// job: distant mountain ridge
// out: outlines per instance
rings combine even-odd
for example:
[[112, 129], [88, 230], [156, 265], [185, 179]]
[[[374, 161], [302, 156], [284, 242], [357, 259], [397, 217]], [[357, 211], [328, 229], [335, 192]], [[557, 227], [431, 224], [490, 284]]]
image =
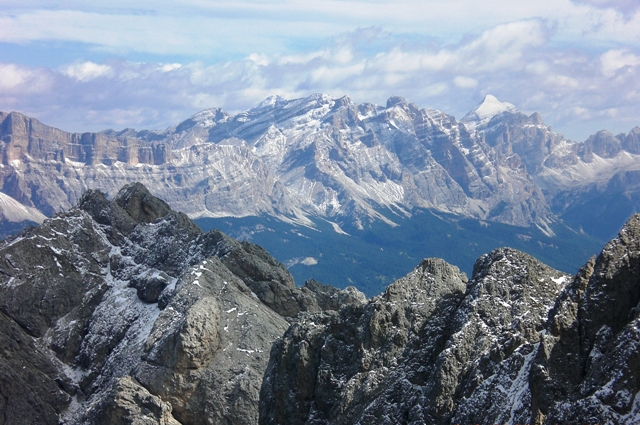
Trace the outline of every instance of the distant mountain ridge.
[[367, 103], [356, 105], [347, 96], [337, 99], [321, 94], [291, 101], [274, 95], [254, 108], [233, 116], [220, 109], [205, 110], [164, 131], [109, 130], [97, 133], [74, 134], [55, 129], [18, 113], [0, 113], [1, 191], [47, 215], [72, 207], [86, 188], [96, 188], [112, 195], [127, 182], [140, 181], [173, 207], [194, 217], [255, 216], [265, 214], [287, 221], [310, 224], [309, 217], [328, 219], [339, 232], [341, 226], [365, 227], [374, 220], [394, 225], [393, 215], [407, 217], [413, 208], [429, 208], [466, 217], [521, 226], [536, 226], [551, 236], [553, 223], [559, 217], [590, 232], [599, 227], [578, 211], [603, 195], [617, 197], [596, 214], [596, 221], [612, 215], [611, 208], [624, 204], [624, 218], [615, 223], [614, 233], [629, 215], [640, 208], [640, 126], [623, 136], [602, 131], [582, 143], [569, 141], [546, 126], [537, 112], [529, 116], [490, 95], [460, 121], [441, 111], [420, 108], [400, 97], [391, 97], [384, 107]]

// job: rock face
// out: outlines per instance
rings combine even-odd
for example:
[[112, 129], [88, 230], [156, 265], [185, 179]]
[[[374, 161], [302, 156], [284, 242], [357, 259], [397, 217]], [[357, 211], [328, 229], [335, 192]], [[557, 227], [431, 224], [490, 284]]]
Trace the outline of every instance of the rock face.
[[438, 347], [442, 341], [430, 341], [424, 325], [430, 323], [446, 327], [449, 317], [459, 303], [464, 292], [466, 277], [456, 268], [440, 260], [426, 260], [408, 276], [391, 285], [385, 293], [365, 305], [346, 308], [336, 312], [307, 315], [300, 318], [274, 346], [261, 393], [260, 423], [346, 423], [355, 423], [363, 418], [364, 412], [377, 395], [388, 388], [394, 372], [401, 364], [405, 352], [418, 345], [422, 338]]
[[[101, 192], [89, 190], [81, 197], [78, 206], [3, 242], [0, 248], [0, 336], [3, 348], [0, 358], [0, 412], [5, 424], [40, 423], [90, 424], [94, 423], [131, 424], [204, 424], [211, 423], [246, 424], [257, 423], [259, 392], [271, 345], [289, 327], [286, 318], [304, 310], [316, 311], [338, 307], [325, 301], [333, 296], [345, 303], [365, 301], [354, 291], [296, 289], [287, 269], [254, 244], [237, 242], [216, 231], [204, 233], [184, 214], [175, 212], [163, 201], [152, 196], [140, 183], [126, 185], [111, 202]], [[296, 301], [294, 306], [288, 304], [291, 297]], [[271, 288], [255, 292], [251, 288]]]
[[[409, 275], [390, 286], [385, 293], [364, 306], [316, 317], [310, 316], [289, 329], [282, 340], [276, 343], [262, 389], [261, 423], [383, 423], [449, 423], [479, 421], [477, 408], [488, 401], [503, 398], [505, 402], [526, 402], [527, 394], [508, 391], [503, 395], [496, 387], [513, 388], [520, 368], [528, 367], [546, 315], [567, 277], [520, 252], [503, 248], [478, 260], [473, 277], [470, 281], [453, 266], [436, 259], [426, 260]], [[509, 411], [501, 411], [498, 403], [494, 413], [483, 418], [486, 423], [507, 422]], [[292, 417], [294, 411], [299, 412], [296, 420], [284, 420]], [[492, 382], [483, 382], [485, 377], [493, 377]]]
[[572, 225], [604, 240], [611, 238], [629, 217], [640, 210], [640, 158], [637, 143], [640, 127], [633, 128], [628, 135], [621, 134], [616, 136], [606, 131], [600, 131], [581, 144], [568, 140], [545, 125], [537, 112], [530, 116], [503, 107], [501, 112], [486, 121], [463, 119], [464, 124], [474, 129], [474, 134], [484, 139], [488, 145], [505, 155], [515, 155], [523, 161], [536, 186], [541, 189], [553, 213]]
[[617, 238], [607, 244], [598, 258], [585, 265], [557, 302], [551, 313], [548, 328], [536, 357], [531, 377], [540, 414], [551, 424], [560, 418], [564, 421], [578, 421], [609, 423], [636, 423], [640, 418], [640, 322], [640, 215], [635, 215], [624, 227]]
[[439, 260], [425, 260], [416, 270], [364, 305], [346, 308], [342, 311], [302, 315], [274, 345], [261, 391], [260, 424], [384, 424], [521, 423], [549, 424], [562, 423], [603, 423], [632, 424], [640, 422], [640, 315], [640, 214], [632, 218], [614, 240], [573, 278], [544, 265], [524, 253], [502, 248], [480, 258], [469, 281], [454, 267]]

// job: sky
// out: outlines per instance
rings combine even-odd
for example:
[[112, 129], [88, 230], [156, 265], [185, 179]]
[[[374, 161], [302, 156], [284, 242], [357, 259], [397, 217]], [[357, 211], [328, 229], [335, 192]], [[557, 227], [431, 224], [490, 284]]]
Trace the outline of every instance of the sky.
[[640, 125], [640, 1], [636, 0], [363, 0], [172, 0], [48, 1], [0, 0], [0, 112], [18, 111], [53, 126], [72, 132], [97, 131], [110, 128], [163, 129], [179, 123], [200, 110], [219, 107], [232, 114], [251, 108], [272, 94], [294, 99], [322, 92], [338, 98], [347, 95], [356, 103], [369, 102], [384, 105], [389, 97], [399, 95], [423, 108], [439, 109], [460, 119], [489, 93], [527, 113], [540, 112], [545, 123], [572, 140], [582, 141], [602, 128], [618, 134]]

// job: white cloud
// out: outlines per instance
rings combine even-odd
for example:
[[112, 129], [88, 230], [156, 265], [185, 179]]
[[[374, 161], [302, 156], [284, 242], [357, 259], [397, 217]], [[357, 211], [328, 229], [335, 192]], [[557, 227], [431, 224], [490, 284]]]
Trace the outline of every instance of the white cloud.
[[142, 125], [147, 122], [152, 120], [157, 117], [157, 111], [150, 108], [142, 108], [126, 109], [114, 108], [106, 111], [100, 110], [88, 110], [85, 117], [91, 122], [100, 121], [104, 122], [106, 121], [112, 123], [113, 127], [120, 129], [127, 127], [132, 127]]
[[636, 0], [573, 0], [578, 4], [584, 4], [597, 7], [598, 8], [612, 9], [628, 17], [636, 13], [640, 8], [640, 3]]
[[43, 92], [49, 90], [53, 82], [49, 71], [44, 69], [33, 69], [15, 64], [6, 64], [0, 63], [0, 87], [5, 95], [10, 93], [18, 96], [25, 95], [35, 95]]
[[[568, 0], [539, 0], [527, 2], [515, 2], [508, 0], [486, 0], [480, 3], [469, 0], [397, 0], [377, 1], [355, 0], [329, 0], [318, 2], [304, 0], [274, 1], [241, 0], [230, 2], [196, 0], [166, 1], [119, 0], [87, 2], [77, 0], [64, 2], [64, 6], [55, 6], [50, 2], [5, 0], [0, 15], [0, 41], [8, 43], [28, 43], [38, 41], [82, 43], [95, 50], [107, 51], [119, 55], [134, 52], [162, 55], [184, 55], [201, 60], [214, 56], [219, 58], [224, 56], [245, 57], [254, 52], [285, 56], [305, 55], [298, 47], [316, 45], [320, 41], [357, 28], [379, 27], [403, 36], [437, 39], [446, 44], [454, 44], [472, 33], [478, 33], [505, 23], [525, 21], [532, 17], [559, 23], [559, 30], [574, 42], [581, 43], [581, 35], [600, 25], [605, 37], [621, 37], [608, 22], [603, 22], [599, 3], [625, 4], [615, 9], [627, 13], [637, 9], [635, 0], [585, 0], [579, 3]], [[637, 22], [620, 28], [619, 21], [615, 27], [627, 37], [638, 34]]]
[[493, 70], [507, 67], [512, 68], [519, 68], [524, 64], [521, 60], [524, 53], [533, 48], [541, 46], [546, 42], [551, 31], [544, 22], [536, 19], [503, 24], [486, 31], [477, 39], [460, 49], [460, 54], [464, 56], [467, 62], [475, 65], [484, 70]]
[[492, 71], [500, 69], [519, 69], [526, 65], [526, 61], [522, 61], [523, 54], [528, 51], [544, 44], [550, 31], [541, 20], [529, 20], [500, 25], [483, 32], [477, 37], [455, 48], [442, 48], [435, 51], [427, 51], [395, 49], [387, 53], [382, 53], [376, 56], [373, 67], [394, 73], [437, 72], [447, 71], [458, 72], [465, 72]]
[[465, 89], [463, 88], [473, 88], [477, 86], [478, 84], [478, 80], [474, 78], [462, 76], [456, 76], [454, 79], [454, 84], [458, 87]]
[[537, 75], [548, 75], [550, 72], [550, 68], [546, 61], [542, 60], [537, 60], [534, 62], [529, 63], [525, 66], [525, 70], [530, 73]]
[[610, 50], [603, 54], [600, 58], [603, 74], [608, 77], [615, 75], [618, 70], [628, 67], [634, 67], [640, 65], [640, 57], [626, 50], [621, 50], [618, 49], [614, 50]]
[[318, 261], [313, 257], [307, 257], [300, 261], [300, 263], [306, 266], [310, 266], [317, 265], [318, 263]]
[[164, 72], [170, 72], [174, 70], [178, 69], [182, 67], [182, 65], [178, 63], [173, 63], [171, 64], [166, 64], [161, 67], [161, 70]]
[[364, 62], [351, 64], [340, 67], [331, 67], [323, 66], [316, 69], [311, 73], [311, 81], [322, 84], [328, 87], [339, 85], [345, 80], [352, 76], [356, 76], [361, 75], [365, 68]]
[[430, 97], [435, 96], [437, 96], [445, 94], [449, 91], [449, 85], [445, 83], [436, 83], [426, 86], [423, 90], [424, 94], [425, 94]]
[[569, 76], [556, 74], [551, 74], [544, 80], [547, 85], [547, 89], [556, 88], [560, 88], [575, 89], [580, 86], [580, 82], [574, 78]]
[[578, 106], [571, 108], [571, 111], [574, 116], [581, 119], [589, 119], [593, 116], [592, 115], [588, 109], [583, 107]]
[[[312, 60], [323, 56], [323, 51], [315, 51], [311, 52], [302, 54], [278, 56], [277, 61], [279, 65], [296, 64], [303, 64], [308, 62]], [[260, 55], [252, 54], [250, 57], [253, 61], [262, 65], [268, 65], [269, 61], [266, 57], [266, 55]], [[253, 57], [258, 56], [257, 59]]]
[[111, 68], [107, 65], [100, 65], [90, 61], [85, 61], [87, 62], [76, 63], [64, 68], [63, 73], [70, 77], [82, 82], [86, 82], [102, 76], [108, 76], [111, 72]]
[[321, 34], [325, 37], [333, 33], [347, 30], [346, 26], [323, 22], [272, 19], [262, 16], [231, 18], [204, 13], [189, 14], [178, 11], [173, 15], [164, 10], [158, 14], [115, 13], [108, 11], [59, 10], [38, 9], [24, 11], [15, 14], [0, 12], [0, 41], [7, 43], [25, 43], [51, 40], [91, 45], [95, 49], [119, 54], [137, 52], [161, 55], [187, 55], [204, 57], [214, 55], [237, 55], [248, 50], [258, 51], [265, 47], [272, 53], [284, 48], [284, 43], [292, 37], [309, 38], [309, 34]]
[[0, 88], [5, 90], [14, 88], [24, 83], [28, 77], [30, 73], [30, 71], [22, 69], [18, 66], [14, 64], [0, 64]]

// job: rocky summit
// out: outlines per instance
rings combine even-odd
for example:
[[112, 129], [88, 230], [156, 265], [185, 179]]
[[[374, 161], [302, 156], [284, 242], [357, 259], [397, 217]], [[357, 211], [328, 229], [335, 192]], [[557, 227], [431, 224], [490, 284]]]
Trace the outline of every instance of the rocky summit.
[[297, 288], [288, 270], [257, 245], [232, 239], [218, 231], [202, 232], [186, 215], [177, 212], [138, 183], [127, 184], [111, 200], [95, 189], [84, 192], [76, 206], [0, 243], [0, 424], [352, 424], [557, 423], [638, 424], [640, 418], [640, 215], [634, 216], [605, 248], [573, 277], [548, 267], [527, 254], [506, 247], [479, 257], [470, 277], [441, 259], [424, 259], [412, 272], [390, 285], [383, 293], [369, 300], [354, 288], [339, 290], [312, 280]]
[[3, 242], [0, 257], [0, 336], [3, 348], [0, 357], [0, 410], [3, 424], [147, 424], [252, 424], [258, 421], [259, 392], [273, 342], [283, 334], [292, 319], [299, 311], [320, 311], [366, 301], [363, 295], [352, 288], [342, 291], [315, 283], [297, 289], [288, 271], [260, 247], [236, 241], [217, 231], [203, 233], [186, 215], [173, 211], [164, 201], [154, 197], [137, 182], [124, 187], [112, 201], [96, 190], [84, 193], [76, 207]]

